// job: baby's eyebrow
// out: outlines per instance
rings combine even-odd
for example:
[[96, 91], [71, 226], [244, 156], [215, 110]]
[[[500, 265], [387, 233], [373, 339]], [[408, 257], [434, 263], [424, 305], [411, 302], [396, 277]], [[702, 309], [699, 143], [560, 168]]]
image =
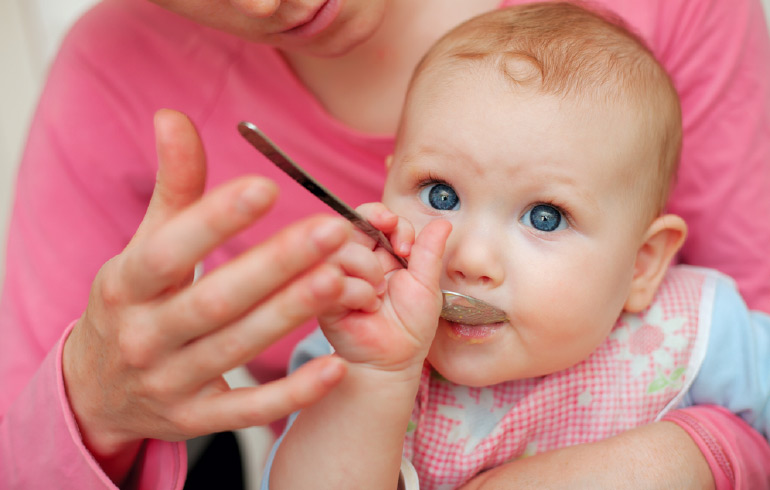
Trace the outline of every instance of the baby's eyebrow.
[[478, 175], [485, 173], [485, 168], [481, 163], [466, 155], [460, 150], [452, 149], [454, 151], [447, 151], [447, 149], [439, 149], [427, 146], [424, 146], [415, 152], [404, 155], [401, 159], [402, 166], [410, 167], [426, 161], [427, 160], [434, 164], [438, 164], [450, 158], [454, 161], [461, 160], [468, 170], [473, 172]]

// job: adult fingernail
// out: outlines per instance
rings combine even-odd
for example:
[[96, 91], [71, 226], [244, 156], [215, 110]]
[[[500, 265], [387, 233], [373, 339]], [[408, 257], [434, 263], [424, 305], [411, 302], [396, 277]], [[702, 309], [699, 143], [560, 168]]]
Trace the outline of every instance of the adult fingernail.
[[345, 367], [342, 361], [338, 359], [333, 359], [328, 362], [322, 369], [319, 374], [321, 380], [326, 383], [331, 383], [336, 381], [343, 375]]
[[318, 225], [312, 230], [311, 235], [312, 239], [317, 243], [321, 244], [334, 243], [338, 243], [345, 230], [344, 225], [341, 221], [334, 219], [336, 220], [328, 220]]
[[262, 182], [253, 182], [242, 190], [239, 197], [238, 204], [238, 209], [249, 214], [256, 209], [260, 209], [270, 202], [271, 199], [274, 194], [269, 187]]

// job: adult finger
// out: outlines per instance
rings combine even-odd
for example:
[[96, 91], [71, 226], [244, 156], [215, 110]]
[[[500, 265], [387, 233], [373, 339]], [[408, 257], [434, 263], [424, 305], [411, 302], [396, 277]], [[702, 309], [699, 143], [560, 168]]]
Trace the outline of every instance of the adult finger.
[[139, 230], [139, 234], [151, 232], [176, 213], [202, 196], [205, 185], [206, 173], [206, 162], [203, 147], [197, 131], [191, 121], [182, 113], [168, 109], [161, 109], [155, 115], [154, 120], [158, 169], [155, 186], [148, 210]]
[[268, 424], [316, 402], [334, 388], [345, 375], [346, 363], [337, 356], [327, 356], [312, 360], [287, 377], [256, 387], [240, 388], [209, 397], [196, 400], [185, 416], [189, 430], [200, 434], [218, 432]]
[[[157, 333], [168, 344], [180, 345], [229, 323], [277, 293], [289, 283], [316, 265], [340, 247], [350, 235], [350, 224], [341, 218], [319, 215], [292, 224], [238, 257], [210, 272], [193, 285], [180, 292], [159, 307], [157, 324], [165, 327]], [[319, 306], [312, 294], [307, 306], [312, 309], [307, 318], [312, 317]], [[296, 305], [288, 305], [288, 314], [295, 311], [302, 312]]]
[[195, 390], [202, 384], [250, 360], [287, 333], [328, 309], [330, 304], [334, 304], [343, 290], [343, 276], [339, 268], [324, 263], [272, 295], [257, 307], [233, 323], [218, 329], [187, 344], [181, 349], [167, 356], [163, 362], [163, 370], [174, 375], [176, 384], [183, 390]]
[[133, 285], [137, 299], [148, 299], [176, 285], [189, 276], [195, 265], [220, 244], [252, 224], [269, 210], [277, 197], [277, 186], [269, 179], [258, 177], [243, 177], [222, 185], [208, 193], [200, 200], [180, 212], [152, 234], [131, 244], [124, 254], [123, 269], [127, 282]]

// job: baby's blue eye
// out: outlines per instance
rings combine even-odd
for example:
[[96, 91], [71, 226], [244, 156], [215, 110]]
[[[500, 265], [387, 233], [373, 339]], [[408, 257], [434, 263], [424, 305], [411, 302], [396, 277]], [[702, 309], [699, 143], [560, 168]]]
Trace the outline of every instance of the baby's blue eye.
[[420, 199], [426, 204], [437, 210], [454, 210], [459, 209], [459, 198], [453, 188], [446, 184], [442, 183], [434, 183], [423, 188], [420, 192]]
[[522, 221], [540, 231], [547, 232], [557, 231], [566, 228], [566, 222], [563, 218], [562, 214], [556, 207], [546, 204], [538, 204], [531, 209], [523, 216]]

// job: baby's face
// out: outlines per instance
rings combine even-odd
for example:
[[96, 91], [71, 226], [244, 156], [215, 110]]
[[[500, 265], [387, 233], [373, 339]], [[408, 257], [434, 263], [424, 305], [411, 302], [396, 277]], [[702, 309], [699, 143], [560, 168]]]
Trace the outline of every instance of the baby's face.
[[416, 86], [405, 114], [405, 125], [391, 164], [383, 200], [394, 212], [409, 219], [419, 232], [433, 218], [449, 219], [453, 226], [445, 254], [441, 288], [476, 296], [505, 310], [510, 322], [483, 327], [469, 327], [441, 320], [428, 359], [442, 375], [457, 383], [478, 386], [543, 375], [569, 367], [586, 358], [606, 338], [624, 305], [634, 272], [634, 262], [645, 228], [638, 216], [640, 205], [630, 168], [644, 158], [632, 150], [636, 125], [627, 111], [607, 111], [550, 96], [513, 92], [509, 83], [489, 73], [469, 72], [441, 77], [426, 72]]

